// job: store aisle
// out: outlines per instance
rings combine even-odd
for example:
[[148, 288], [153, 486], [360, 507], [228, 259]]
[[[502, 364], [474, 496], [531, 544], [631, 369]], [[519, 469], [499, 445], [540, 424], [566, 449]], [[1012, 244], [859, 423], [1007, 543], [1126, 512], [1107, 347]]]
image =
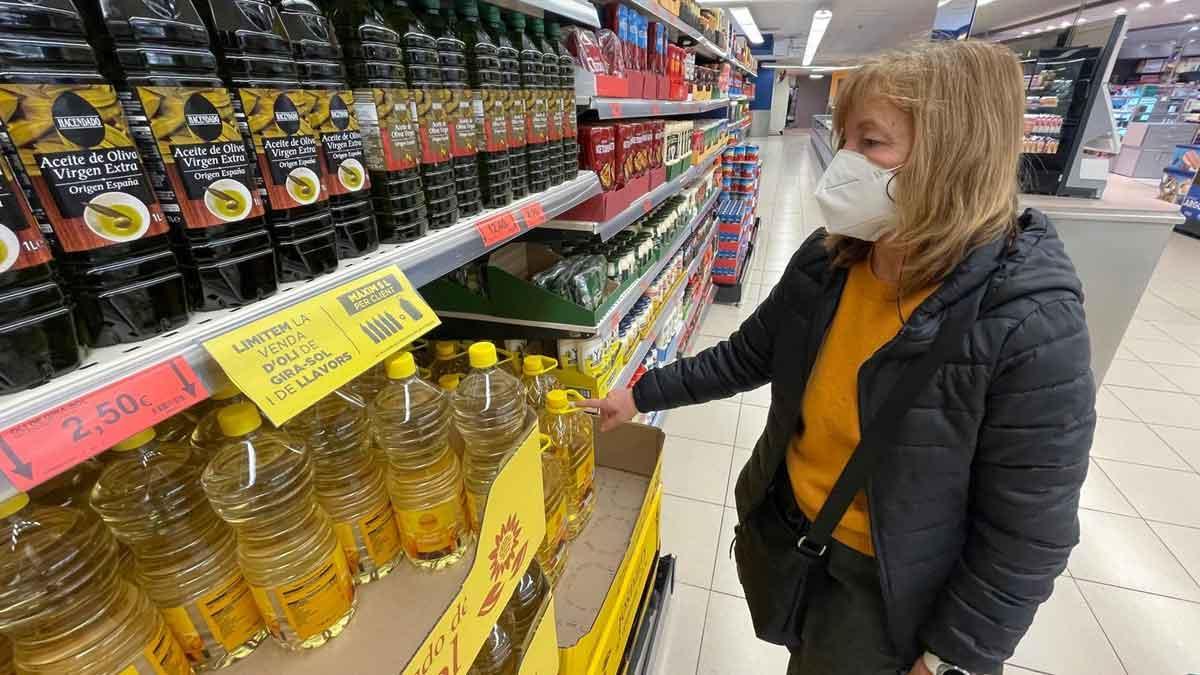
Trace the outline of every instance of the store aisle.
[[[1098, 422], [1091, 470], [1081, 500], [1082, 543], [1075, 549], [1068, 568], [1005, 671], [1006, 675], [1181, 675], [1200, 672], [1200, 507], [1200, 241], [1174, 234], [1097, 399]], [[735, 520], [733, 485], [765, 423], [770, 396], [765, 388], [727, 400], [671, 412], [666, 419], [662, 548], [680, 559], [674, 603], [664, 642], [661, 675], [781, 675], [786, 671], [787, 651], [755, 639], [729, 552]], [[697, 352], [728, 336], [777, 281], [792, 253], [821, 222], [810, 192], [820, 171], [809, 152], [807, 135], [759, 138], [764, 166], [759, 210], [762, 221], [749, 290], [741, 307], [712, 306], [692, 349]]]

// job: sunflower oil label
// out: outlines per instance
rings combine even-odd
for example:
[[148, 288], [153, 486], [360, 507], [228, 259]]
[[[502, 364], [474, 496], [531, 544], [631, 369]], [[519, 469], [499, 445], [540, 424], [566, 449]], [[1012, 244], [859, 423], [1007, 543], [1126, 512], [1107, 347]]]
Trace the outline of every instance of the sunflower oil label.
[[304, 641], [331, 627], [351, 610], [354, 597], [354, 587], [346, 558], [340, 546], [335, 546], [333, 552], [315, 569], [293, 582], [270, 588], [251, 587], [252, 592], [266, 622], [268, 631], [280, 641], [287, 642], [289, 633]]
[[160, 623], [157, 628], [153, 637], [134, 661], [120, 671], [118, 675], [190, 675], [193, 671], [183, 651], [165, 624]]
[[404, 550], [410, 558], [419, 559], [427, 555], [439, 553], [456, 547], [468, 524], [461, 499], [456, 498], [428, 509], [396, 511]]
[[212, 647], [215, 642], [226, 652], [232, 652], [254, 638], [264, 627], [264, 622], [248, 585], [241, 574], [236, 574], [217, 585], [214, 589], [187, 605], [162, 609], [162, 613], [175, 637], [191, 662], [202, 663], [214, 651]]
[[451, 142], [450, 121], [447, 116], [446, 108], [450, 102], [451, 92], [447, 89], [430, 89], [418, 88], [413, 91], [414, 110], [413, 114], [417, 121], [422, 164], [439, 164], [448, 160], [451, 155]]
[[546, 142], [548, 138], [548, 107], [545, 90], [537, 89], [529, 89], [524, 91], [526, 112], [526, 142], [530, 144], [541, 144]]
[[478, 149], [478, 128], [472, 105], [474, 94], [473, 90], [465, 89], [450, 89], [449, 94], [449, 100], [446, 108], [447, 116], [451, 130], [451, 152], [454, 157], [474, 157]]
[[253, 155], [239, 130], [229, 92], [223, 88], [138, 87], [133, 91], [119, 93], [132, 132], [145, 157], [158, 157], [160, 161], [150, 162], [147, 168], [161, 207], [169, 224], [181, 228], [203, 228], [261, 216], [265, 210], [254, 183]]
[[322, 176], [323, 172], [319, 159], [318, 140], [308, 117], [300, 111], [312, 108], [312, 93], [298, 89], [243, 88], [238, 91], [239, 97], [235, 102], [235, 111], [245, 123], [256, 153], [262, 187], [271, 208], [281, 210], [314, 204], [328, 199]]
[[365, 148], [368, 168], [373, 171], [404, 171], [415, 168], [419, 163], [420, 147], [413, 111], [412, 93], [407, 89], [401, 88], [356, 89], [354, 95], [355, 109]]
[[554, 142], [560, 141], [563, 137], [562, 117], [563, 111], [563, 101], [559, 90], [550, 89], [544, 92], [547, 103], [547, 140]]
[[574, 470], [574, 484], [577, 491], [582, 494], [587, 492], [593, 484], [595, 472], [595, 457], [594, 452], [587, 452], [581, 460]]
[[545, 547], [549, 549], [554, 549], [561, 543], [566, 526], [567, 516], [567, 500], [565, 498], [557, 500], [551, 511], [546, 514], [546, 537], [544, 543]]
[[370, 181], [365, 164], [364, 142], [357, 117], [353, 93], [349, 91], [310, 90], [307, 101], [312, 107], [305, 112], [320, 141], [319, 152], [324, 173], [324, 184], [329, 195], [341, 195], [354, 193], [370, 188]]
[[36, 222], [24, 195], [15, 188], [15, 179], [7, 162], [0, 157], [0, 273], [21, 269], [49, 262], [52, 258], [49, 246], [36, 226]]
[[482, 135], [480, 149], [489, 152], [498, 152], [507, 150], [509, 146], [507, 104], [508, 92], [502, 89], [476, 89], [473, 103], [477, 126], [480, 130]]
[[168, 227], [142, 165], [140, 154], [130, 133], [114, 88], [108, 85], [5, 85], [0, 86], [0, 118], [11, 150], [18, 157], [38, 201], [33, 213], [43, 231], [52, 231], [66, 251], [89, 250], [165, 233]]
[[507, 92], [506, 108], [508, 115], [508, 122], [507, 127], [509, 148], [523, 148], [527, 142], [527, 117], [526, 98], [524, 93], [518, 90]]
[[400, 536], [390, 502], [385, 501], [365, 517], [358, 520], [334, 523], [335, 534], [347, 558], [348, 564], [353, 574], [366, 573], [396, 559], [401, 547]]

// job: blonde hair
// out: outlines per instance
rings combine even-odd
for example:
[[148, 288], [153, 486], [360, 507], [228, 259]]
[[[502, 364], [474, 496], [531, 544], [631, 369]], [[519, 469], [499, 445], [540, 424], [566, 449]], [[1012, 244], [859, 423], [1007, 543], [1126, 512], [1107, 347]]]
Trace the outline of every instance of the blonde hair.
[[[914, 131], [912, 152], [893, 180], [891, 192], [895, 197], [899, 220], [890, 241], [906, 252], [899, 289], [901, 296], [941, 281], [976, 247], [1012, 233], [1016, 228], [1018, 181], [1025, 106], [1022, 70], [1015, 55], [1003, 46], [977, 41], [947, 41], [927, 44], [878, 56], [853, 73], [839, 86], [833, 123], [835, 138], [844, 139], [848, 113], [868, 99], [880, 97], [911, 116]], [[871, 243], [832, 234], [826, 241], [836, 265], [847, 266], [868, 258]]]

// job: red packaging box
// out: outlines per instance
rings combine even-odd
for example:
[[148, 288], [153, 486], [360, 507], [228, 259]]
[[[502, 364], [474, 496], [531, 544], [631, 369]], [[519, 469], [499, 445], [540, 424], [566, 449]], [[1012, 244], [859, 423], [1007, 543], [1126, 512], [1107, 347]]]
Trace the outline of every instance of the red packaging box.
[[665, 120], [656, 120], [650, 123], [653, 125], [652, 138], [652, 149], [650, 166], [655, 168], [664, 166], [665, 138]]
[[620, 123], [615, 125], [615, 148], [616, 182], [618, 187], [625, 185], [627, 181], [637, 176], [634, 163], [636, 135], [636, 125], [632, 123]]
[[578, 138], [584, 168], [595, 171], [600, 181], [603, 190], [608, 191], [617, 189], [620, 185], [617, 181], [618, 173], [616, 160], [614, 127], [610, 125], [585, 125], [579, 127]]

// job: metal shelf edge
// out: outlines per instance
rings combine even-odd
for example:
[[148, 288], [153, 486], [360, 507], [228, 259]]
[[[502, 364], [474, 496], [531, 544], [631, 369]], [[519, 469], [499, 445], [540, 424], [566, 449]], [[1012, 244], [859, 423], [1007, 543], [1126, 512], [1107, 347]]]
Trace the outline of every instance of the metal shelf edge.
[[600, 28], [599, 16], [595, 6], [587, 2], [579, 0], [518, 0], [525, 4], [540, 9], [545, 12], [550, 12], [587, 25], [593, 28]]
[[605, 97], [594, 97], [587, 101], [587, 108], [597, 111], [599, 119], [604, 120], [646, 117], [697, 114], [726, 107], [730, 104], [731, 99], [723, 98], [706, 100], [684, 101], [645, 99], [628, 99]]

